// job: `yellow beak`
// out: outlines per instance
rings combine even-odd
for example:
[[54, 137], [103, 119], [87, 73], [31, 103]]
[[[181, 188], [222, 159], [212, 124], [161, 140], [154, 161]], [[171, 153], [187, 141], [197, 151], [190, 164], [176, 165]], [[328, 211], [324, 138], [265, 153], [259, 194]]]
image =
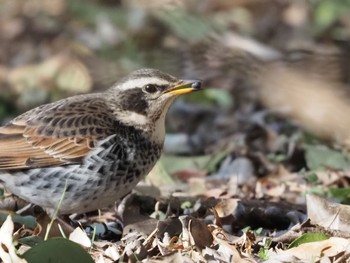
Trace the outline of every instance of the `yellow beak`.
[[175, 95], [179, 95], [186, 94], [191, 92], [200, 90], [201, 88], [201, 82], [197, 80], [182, 80], [179, 84], [172, 87], [165, 91], [165, 93], [169, 93]]

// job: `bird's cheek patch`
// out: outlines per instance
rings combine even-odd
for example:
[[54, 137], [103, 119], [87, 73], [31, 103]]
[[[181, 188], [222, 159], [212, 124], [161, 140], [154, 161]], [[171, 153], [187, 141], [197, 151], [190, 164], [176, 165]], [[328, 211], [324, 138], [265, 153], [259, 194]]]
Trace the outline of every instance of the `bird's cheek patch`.
[[131, 89], [124, 92], [121, 103], [121, 106], [122, 110], [128, 111], [130, 112], [134, 112], [138, 114], [145, 115], [147, 114], [148, 104], [146, 97], [147, 95], [139, 88], [134, 88], [136, 89]]

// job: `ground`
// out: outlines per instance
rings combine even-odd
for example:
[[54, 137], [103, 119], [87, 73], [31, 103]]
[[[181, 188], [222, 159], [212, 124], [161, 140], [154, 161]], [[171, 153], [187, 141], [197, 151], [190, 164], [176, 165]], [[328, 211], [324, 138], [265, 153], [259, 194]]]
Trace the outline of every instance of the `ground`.
[[39, 262], [34, 254], [38, 253], [41, 260], [66, 256], [61, 251], [80, 253], [82, 262], [116, 262], [347, 262], [349, 258], [349, 176], [350, 158], [349, 154], [350, 106], [349, 75], [350, 2], [346, 0], [289, 1], [273, 0], [164, 1], [60, 0], [1, 1], [0, 24], [0, 119], [3, 124], [20, 113], [35, 106], [72, 95], [102, 90], [132, 70], [145, 67], [158, 68], [181, 78], [202, 79], [204, 90], [179, 99], [172, 107], [167, 117], [167, 135], [162, 158], [145, 180], [139, 184], [131, 196], [111, 207], [87, 214], [70, 217], [85, 226], [62, 238], [62, 231], [52, 227], [47, 241], [43, 241], [49, 221], [32, 209], [15, 216], [5, 221], [10, 210], [16, 211], [25, 205], [5, 191], [0, 220], [4, 223], [0, 230], [0, 258], [5, 262], [19, 262], [18, 255], [30, 262]]

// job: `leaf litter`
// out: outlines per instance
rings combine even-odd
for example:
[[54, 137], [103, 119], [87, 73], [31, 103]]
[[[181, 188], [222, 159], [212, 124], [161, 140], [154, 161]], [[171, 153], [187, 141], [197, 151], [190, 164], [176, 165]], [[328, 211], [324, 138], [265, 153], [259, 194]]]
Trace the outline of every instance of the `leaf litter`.
[[[288, 3], [256, 1], [171, 1], [170, 5], [159, 1], [91, 1], [84, 3], [78, 0], [26, 1], [2, 2], [0, 67], [0, 116], [2, 120], [37, 105], [78, 93], [100, 90], [135, 68], [156, 67], [180, 76], [201, 78], [208, 89], [176, 103], [167, 117], [168, 136], [165, 145], [165, 154], [146, 180], [137, 186], [132, 195], [115, 206], [82, 215], [70, 215], [75, 224], [71, 238], [82, 247], [74, 247], [70, 241], [54, 241], [53, 248], [63, 246], [93, 258], [95, 262], [343, 262], [349, 261], [348, 205], [350, 200], [348, 140], [350, 103], [348, 94], [349, 74], [348, 56], [349, 22], [345, 12], [350, 7], [346, 1], [332, 2], [324, 0], [310, 2], [294, 1]], [[49, 219], [38, 216], [36, 207], [22, 208], [26, 205], [4, 192], [0, 216], [2, 223], [0, 241], [1, 257], [4, 262], [20, 262], [18, 255], [24, 255], [38, 245], [51, 246], [42, 239]], [[50, 233], [54, 236], [70, 235], [71, 229], [56, 225]], [[19, 209], [19, 215], [12, 214]]]

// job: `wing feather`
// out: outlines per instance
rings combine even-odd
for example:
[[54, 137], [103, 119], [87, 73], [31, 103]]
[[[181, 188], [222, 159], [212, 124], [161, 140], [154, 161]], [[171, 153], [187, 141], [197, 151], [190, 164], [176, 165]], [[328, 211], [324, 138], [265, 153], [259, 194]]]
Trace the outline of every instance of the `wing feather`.
[[[23, 114], [15, 119], [5, 126], [0, 127], [0, 170], [12, 170], [79, 163], [90, 151], [96, 147], [97, 141], [115, 133], [115, 124], [112, 112], [101, 98], [93, 94], [86, 96], [76, 96], [54, 103], [44, 105]], [[86, 119], [93, 120], [86, 124]], [[69, 127], [67, 123], [72, 124]]]

